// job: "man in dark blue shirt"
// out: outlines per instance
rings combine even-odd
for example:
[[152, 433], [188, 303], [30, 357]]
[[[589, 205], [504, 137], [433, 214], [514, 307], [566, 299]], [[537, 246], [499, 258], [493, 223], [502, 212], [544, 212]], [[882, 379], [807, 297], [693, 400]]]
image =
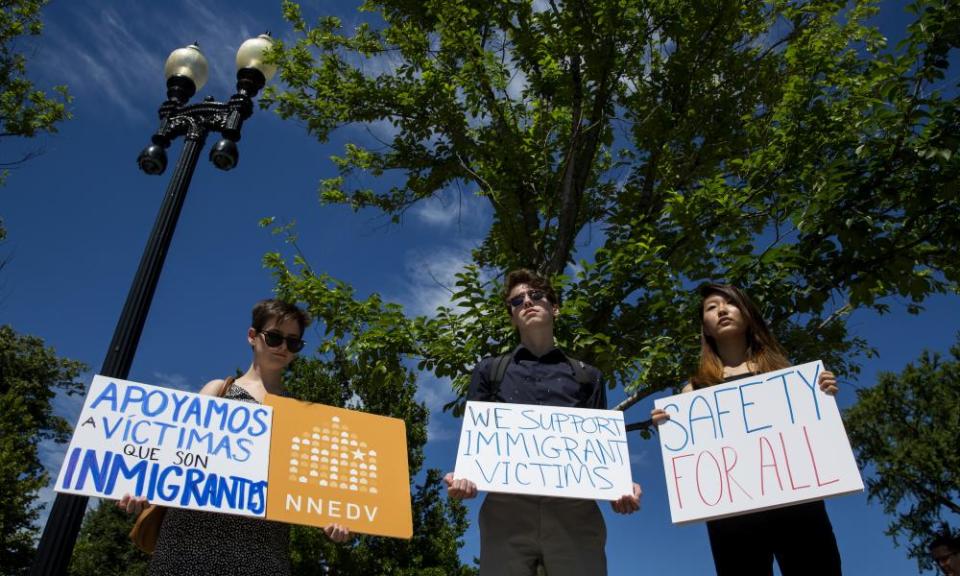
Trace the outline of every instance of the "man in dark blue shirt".
[[[507, 358], [486, 358], [474, 368], [468, 400], [583, 408], [606, 409], [605, 387], [598, 369], [567, 357], [554, 343], [553, 328], [559, 302], [556, 293], [547, 280], [527, 270], [516, 270], [507, 275], [505, 298], [512, 325], [519, 331], [521, 343]], [[481, 539], [480, 576], [532, 576], [542, 564], [550, 576], [606, 575], [605, 540], [605, 524], [595, 500], [489, 493], [482, 505], [479, 518]], [[454, 478], [450, 472], [445, 478], [450, 498], [474, 498], [477, 494], [476, 484], [467, 478]], [[611, 503], [616, 513], [629, 514], [639, 510], [640, 486], [634, 483], [633, 493]]]
[[[521, 343], [507, 358], [493, 357], [483, 359], [473, 371], [471, 384], [468, 394], [468, 400], [599, 409], [606, 409], [606, 388], [603, 384], [600, 372], [594, 367], [571, 360], [558, 348], [554, 347], [539, 357]], [[500, 382], [491, 382], [492, 375], [502, 361], [508, 362]], [[585, 373], [589, 381], [589, 385], [578, 381], [576, 368]]]

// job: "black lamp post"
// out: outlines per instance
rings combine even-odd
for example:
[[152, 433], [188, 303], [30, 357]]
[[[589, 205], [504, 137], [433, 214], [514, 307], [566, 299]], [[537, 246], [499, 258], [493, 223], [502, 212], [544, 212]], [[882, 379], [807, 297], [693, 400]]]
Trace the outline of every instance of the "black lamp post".
[[[213, 130], [223, 137], [210, 149], [210, 160], [218, 169], [229, 170], [235, 167], [239, 158], [238, 143], [243, 122], [252, 115], [254, 97], [276, 71], [276, 66], [264, 64], [264, 54], [272, 44], [271, 38], [265, 34], [243, 43], [237, 53], [237, 92], [225, 103], [208, 98], [201, 103], [188, 105], [188, 101], [206, 82], [208, 75], [207, 61], [196, 44], [173, 51], [166, 62], [164, 71], [167, 78], [167, 100], [159, 107], [160, 127], [152, 138], [152, 144], [143, 150], [138, 158], [139, 168], [150, 175], [162, 175], [167, 165], [166, 151], [172, 140], [183, 135], [185, 143], [167, 189], [165, 197], [128, 295], [100, 373], [106, 376], [123, 379], [127, 378], [159, 277], [192, 176], [207, 136]], [[43, 532], [30, 575], [62, 575], [66, 573], [88, 500], [85, 496], [57, 494]]]

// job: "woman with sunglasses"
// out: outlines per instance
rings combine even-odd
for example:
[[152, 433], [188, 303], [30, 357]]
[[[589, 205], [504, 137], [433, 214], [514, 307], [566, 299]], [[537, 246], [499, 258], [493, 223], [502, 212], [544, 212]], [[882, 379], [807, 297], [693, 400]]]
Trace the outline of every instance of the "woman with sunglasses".
[[[152, 576], [191, 574], [215, 574], [290, 575], [289, 550], [289, 525], [254, 518], [173, 508], [168, 508], [165, 514], [148, 572]], [[294, 305], [277, 300], [263, 300], [253, 308], [251, 326], [247, 332], [247, 340], [252, 350], [252, 361], [247, 371], [227, 387], [223, 397], [240, 401], [262, 403], [267, 394], [284, 395], [282, 374], [304, 345], [302, 336], [310, 320], [306, 313]], [[148, 505], [145, 498], [133, 498], [126, 494], [116, 505], [133, 514], [138, 514]], [[349, 539], [349, 531], [337, 523], [324, 528], [325, 534], [337, 543]], [[213, 380], [205, 385], [199, 393], [214, 396], [220, 394], [226, 384], [225, 380]]]
[[[707, 527], [716, 569], [718, 576], [770, 576], [775, 558], [783, 576], [832, 576], [841, 574], [841, 560], [832, 527], [822, 500], [818, 501], [709, 521]], [[710, 284], [701, 287], [701, 352], [699, 368], [682, 391], [687, 392], [754, 375], [790, 367], [787, 355], [769, 329], [752, 300], [742, 291], [734, 286]], [[836, 379], [830, 371], [824, 371], [819, 375], [818, 386], [829, 395], [837, 392]], [[659, 425], [670, 418], [663, 409], [654, 409], [651, 414], [654, 424]]]

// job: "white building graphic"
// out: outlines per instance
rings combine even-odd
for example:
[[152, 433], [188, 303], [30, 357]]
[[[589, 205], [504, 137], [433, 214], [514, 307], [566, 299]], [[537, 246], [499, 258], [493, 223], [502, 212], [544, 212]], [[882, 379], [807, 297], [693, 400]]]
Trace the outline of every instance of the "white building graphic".
[[354, 492], [374, 494], [378, 494], [377, 451], [368, 448], [367, 443], [358, 439], [357, 434], [349, 431], [349, 427], [341, 423], [339, 416], [333, 416], [327, 426], [314, 426], [312, 430], [291, 438], [289, 480], [299, 483]]

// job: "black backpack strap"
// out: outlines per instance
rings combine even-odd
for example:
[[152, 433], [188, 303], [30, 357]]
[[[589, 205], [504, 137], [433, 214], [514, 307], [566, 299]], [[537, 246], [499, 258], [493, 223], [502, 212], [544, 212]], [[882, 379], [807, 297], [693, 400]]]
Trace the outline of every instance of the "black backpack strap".
[[489, 390], [491, 399], [499, 396], [501, 384], [506, 371], [513, 356], [512, 352], [495, 357], [490, 363], [488, 375]]
[[[487, 378], [489, 387], [489, 397], [493, 399], [499, 398], [501, 384], [507, 369], [514, 355], [514, 351], [494, 357], [489, 363]], [[564, 354], [573, 371], [575, 380], [582, 386], [599, 384], [591, 375], [584, 361], [571, 357], [565, 353]]]
[[587, 365], [581, 360], [571, 357], [564, 352], [564, 355], [571, 366], [573, 370], [575, 379], [579, 384], [595, 384], [594, 380], [587, 369]]
[[[580, 387], [582, 407], [586, 407], [606, 409], [607, 405], [606, 392], [606, 388], [602, 382], [602, 376], [598, 373], [598, 377], [593, 377], [588, 369], [588, 365], [581, 360], [571, 357], [564, 353], [565, 356], [573, 371], [575, 379]], [[595, 393], [598, 397], [594, 398]], [[593, 404], [588, 407], [587, 404]]]

